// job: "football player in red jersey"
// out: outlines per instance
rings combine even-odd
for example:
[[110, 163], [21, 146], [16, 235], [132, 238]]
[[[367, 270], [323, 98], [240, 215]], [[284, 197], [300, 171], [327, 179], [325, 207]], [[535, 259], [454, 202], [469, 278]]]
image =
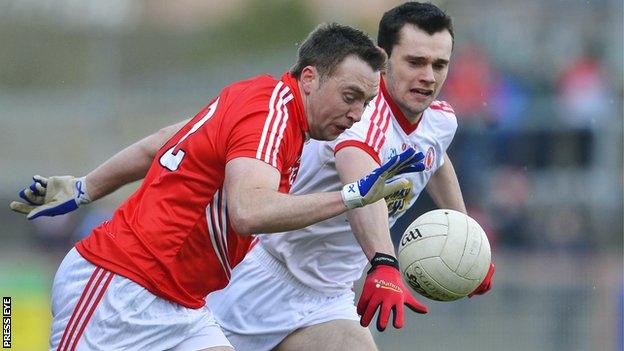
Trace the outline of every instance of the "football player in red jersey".
[[347, 26], [331, 24], [318, 27], [301, 45], [297, 63], [279, 79], [263, 75], [229, 85], [192, 119], [164, 129], [121, 152], [84, 177], [34, 177], [34, 182], [19, 193], [26, 203], [14, 202], [10, 208], [27, 215], [28, 219], [67, 213], [114, 190], [125, 183], [145, 176], [143, 183], [115, 212], [112, 219], [103, 223], [69, 252], [59, 267], [53, 284], [51, 349], [64, 350], [122, 349], [127, 350], [230, 350], [231, 346], [203, 301], [206, 295], [225, 286], [233, 269], [244, 257], [253, 241], [253, 233], [267, 233], [297, 229], [377, 201], [407, 184], [405, 179], [386, 184], [387, 179], [399, 174], [423, 170], [422, 155], [409, 148], [359, 180], [348, 184], [340, 191], [295, 196], [287, 194], [296, 174], [303, 144], [308, 138], [331, 140], [360, 119], [364, 107], [378, 92], [380, 71], [385, 63], [385, 56], [364, 33]]

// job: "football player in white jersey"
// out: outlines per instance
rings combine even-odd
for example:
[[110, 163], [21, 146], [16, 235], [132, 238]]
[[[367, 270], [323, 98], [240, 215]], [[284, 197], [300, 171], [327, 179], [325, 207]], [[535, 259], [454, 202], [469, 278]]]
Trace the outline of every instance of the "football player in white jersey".
[[[379, 26], [378, 45], [385, 49], [389, 57], [387, 70], [382, 79], [380, 93], [368, 106], [361, 120], [333, 142], [310, 141], [304, 148], [298, 177], [290, 191], [297, 194], [341, 189], [343, 185], [359, 178], [390, 158], [410, 146], [424, 153], [426, 169], [422, 172], [409, 174], [410, 186], [377, 203], [293, 232], [263, 236], [243, 261], [232, 272], [231, 281], [225, 289], [212, 293], [208, 298], [208, 303], [233, 346], [239, 351], [275, 350], [376, 350], [375, 344], [367, 327], [378, 307], [377, 329], [383, 330], [389, 321], [390, 309], [394, 311], [394, 327], [401, 328], [403, 323], [403, 303], [417, 312], [426, 313], [426, 307], [417, 302], [403, 286], [388, 229], [416, 200], [425, 188], [438, 207], [467, 212], [454, 169], [446, 151], [456, 131], [457, 121], [451, 105], [435, 100], [447, 76], [453, 45], [453, 30], [451, 18], [433, 4], [409, 2], [396, 7], [384, 14]], [[360, 278], [370, 259], [371, 267], [364, 285], [382, 282], [389, 296], [382, 300], [370, 301], [370, 296], [361, 296], [356, 310], [354, 303], [353, 283]], [[482, 294], [489, 289], [494, 268], [492, 264], [488, 275], [481, 286], [473, 293]], [[366, 252], [367, 247], [384, 247], [384, 251]], [[349, 94], [344, 94], [345, 101], [354, 98]], [[394, 298], [398, 303], [387, 303]]]

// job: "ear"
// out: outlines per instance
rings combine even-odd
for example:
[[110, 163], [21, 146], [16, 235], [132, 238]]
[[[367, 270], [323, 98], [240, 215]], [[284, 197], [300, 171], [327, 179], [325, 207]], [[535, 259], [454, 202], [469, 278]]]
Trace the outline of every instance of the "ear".
[[376, 46], [377, 49], [383, 54], [384, 58], [384, 64], [380, 70], [380, 73], [383, 75], [387, 73], [390, 63], [389, 56], [388, 56], [386, 51], [381, 47], [380, 46]]
[[301, 84], [304, 94], [308, 95], [313, 89], [316, 86], [319, 76], [318, 72], [316, 68], [312, 66], [307, 66], [303, 68], [303, 69], [300, 75], [300, 80]]

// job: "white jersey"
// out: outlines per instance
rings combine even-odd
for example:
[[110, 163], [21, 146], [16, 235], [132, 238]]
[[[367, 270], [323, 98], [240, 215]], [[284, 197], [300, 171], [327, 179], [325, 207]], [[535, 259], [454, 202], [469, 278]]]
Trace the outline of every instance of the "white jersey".
[[[424, 113], [418, 124], [412, 126], [386, 94], [382, 83], [382, 91], [366, 109], [360, 122], [356, 123], [333, 142], [311, 141], [304, 146], [298, 176], [290, 192], [294, 194], [302, 194], [342, 190], [342, 185], [335, 167], [334, 154], [342, 148], [349, 146], [360, 147], [381, 164], [411, 146], [425, 155], [426, 171], [401, 175], [412, 180], [412, 187], [389, 196], [388, 206], [390, 227], [413, 204], [426, 185], [430, 178], [443, 163], [443, 157], [454, 136], [458, 122], [450, 105], [441, 101], [434, 101]], [[337, 294], [352, 288], [354, 281], [358, 280], [368, 262], [352, 231], [344, 214], [304, 228], [284, 234], [259, 235], [260, 243], [267, 251], [284, 264], [296, 279], [313, 289], [329, 294]]]

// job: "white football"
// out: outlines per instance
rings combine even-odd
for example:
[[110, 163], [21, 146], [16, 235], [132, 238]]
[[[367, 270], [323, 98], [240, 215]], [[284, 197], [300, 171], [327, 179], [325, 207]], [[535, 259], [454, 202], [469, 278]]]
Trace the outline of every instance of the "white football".
[[403, 277], [410, 286], [420, 294], [431, 299], [441, 301], [450, 301], [463, 298], [476, 289], [484, 279], [488, 271], [491, 258], [491, 252], [489, 242], [483, 229], [474, 219], [460, 212], [446, 209], [440, 209], [425, 213], [412, 222], [403, 234], [398, 251], [398, 256]]

